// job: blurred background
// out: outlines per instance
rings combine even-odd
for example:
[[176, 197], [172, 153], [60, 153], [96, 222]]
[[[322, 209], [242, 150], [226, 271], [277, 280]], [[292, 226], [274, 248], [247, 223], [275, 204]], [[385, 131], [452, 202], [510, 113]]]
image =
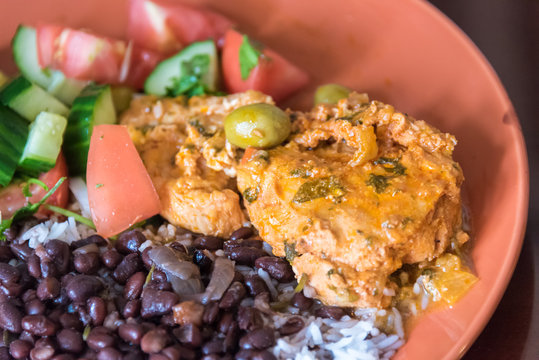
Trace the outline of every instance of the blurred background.
[[524, 244], [520, 258], [509, 286], [494, 315], [479, 338], [462, 359], [468, 360], [481, 359], [505, 360], [535, 360], [539, 359], [539, 0], [429, 0], [433, 4], [450, 18], [467, 34], [483, 53], [496, 71], [506, 89], [519, 117], [526, 142], [530, 168], [530, 199], [528, 223]]

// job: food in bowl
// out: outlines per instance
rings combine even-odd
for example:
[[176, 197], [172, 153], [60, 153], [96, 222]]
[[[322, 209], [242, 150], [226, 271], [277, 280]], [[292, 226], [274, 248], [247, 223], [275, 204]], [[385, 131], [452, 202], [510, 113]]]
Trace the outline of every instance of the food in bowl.
[[[307, 78], [304, 72], [248, 37], [227, 28], [221, 63], [229, 95], [218, 93], [219, 64], [216, 43], [205, 38], [222, 34], [208, 34], [176, 53], [160, 52], [158, 64], [137, 81], [126, 79], [149, 61], [135, 62], [140, 45], [109, 41], [83, 31], [44, 25], [36, 30], [21, 26], [13, 46], [35, 56], [17, 60], [23, 76], [11, 81], [0, 94], [4, 112], [17, 128], [18, 149], [2, 167], [4, 179], [3, 199], [22, 200], [22, 206], [2, 208], [4, 236], [9, 238], [10, 247], [4, 246], [5, 273], [20, 274], [3, 280], [4, 297], [0, 326], [16, 335], [8, 338], [2, 350], [23, 357], [31, 353], [93, 358], [159, 357], [314, 358], [391, 357], [404, 341], [404, 322], [427, 309], [429, 300], [454, 303], [475, 280], [459, 254], [468, 237], [462, 230], [460, 188], [463, 178], [460, 168], [451, 158], [455, 139], [382, 103], [335, 85], [320, 88], [311, 112], [283, 111], [273, 103], [300, 88]], [[72, 176], [69, 182], [74, 197], [51, 204], [52, 196], [58, 195], [67, 171], [59, 150], [66, 152], [69, 172], [87, 179]], [[120, 95], [131, 98], [126, 85], [144, 89], [148, 95], [137, 95], [118, 116], [123, 127], [115, 124]], [[148, 1], [133, 1], [131, 5], [166, 15], [176, 7]], [[87, 44], [84, 50], [101, 49], [79, 66], [69, 44]], [[53, 87], [41, 69], [46, 63], [63, 82]], [[38, 176], [43, 180], [13, 181], [14, 171]], [[36, 204], [24, 204], [28, 192], [41, 193]], [[89, 84], [90, 80], [122, 84], [122, 88]], [[41, 207], [47, 220], [27, 219]], [[186, 8], [205, 18], [218, 16], [201, 10]], [[58, 176], [47, 184], [45, 177], [55, 171]], [[56, 146], [43, 146], [54, 136]], [[121, 61], [107, 61], [120, 53]], [[37, 156], [46, 148], [47, 158]]]

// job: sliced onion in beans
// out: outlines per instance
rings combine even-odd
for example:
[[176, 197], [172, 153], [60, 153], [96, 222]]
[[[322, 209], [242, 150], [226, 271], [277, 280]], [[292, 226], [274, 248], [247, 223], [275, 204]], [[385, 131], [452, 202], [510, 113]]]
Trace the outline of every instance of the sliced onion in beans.
[[199, 268], [192, 262], [182, 259], [173, 252], [175, 251], [165, 246], [159, 246], [151, 249], [148, 254], [153, 263], [160, 269], [183, 280], [188, 280], [193, 277], [200, 278]]
[[90, 243], [90, 244], [80, 247], [74, 250], [73, 249], [73, 254], [80, 254], [95, 253], [99, 253], [99, 249], [95, 243]]
[[231, 283], [233, 279], [235, 274], [234, 269], [234, 262], [224, 257], [217, 257], [214, 262], [214, 267], [212, 272], [210, 281], [206, 289], [205, 293], [202, 297], [202, 303], [204, 304], [211, 300], [220, 300], [222, 296]]
[[91, 217], [90, 209], [89, 204], [87, 187], [85, 181], [80, 177], [73, 177], [69, 179], [69, 188], [73, 194], [80, 205], [81, 209], [81, 214], [85, 217]]
[[168, 280], [171, 284], [174, 292], [182, 297], [182, 299], [185, 299], [185, 296], [189, 295], [200, 294], [203, 290], [203, 285], [199, 277], [195, 277], [185, 280], [178, 277], [169, 272], [165, 271]]

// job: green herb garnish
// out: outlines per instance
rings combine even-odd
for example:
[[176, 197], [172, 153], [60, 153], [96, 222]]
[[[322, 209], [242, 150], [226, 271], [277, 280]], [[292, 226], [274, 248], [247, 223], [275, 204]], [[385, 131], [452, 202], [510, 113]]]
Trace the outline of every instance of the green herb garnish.
[[180, 64], [182, 76], [172, 78], [172, 87], [167, 87], [167, 96], [174, 96], [185, 95], [189, 97], [211, 93], [204, 82], [203, 77], [208, 73], [210, 64], [210, 56], [206, 54], [199, 54], [194, 56], [189, 61], [184, 61]]
[[204, 126], [202, 125], [198, 119], [194, 119], [189, 122], [189, 125], [193, 126], [202, 136], [206, 137], [210, 137], [214, 135], [213, 133], [208, 132]]
[[31, 184], [35, 184], [39, 186], [45, 190], [45, 191], [49, 191], [49, 189], [47, 185], [45, 183], [38, 179], [34, 178], [31, 178], [26, 180], [26, 184], [23, 188], [22, 191], [26, 198], [27, 197], [32, 197], [33, 194], [31, 193], [29, 188]]
[[389, 185], [389, 179], [394, 178], [391, 176], [386, 176], [382, 175], [370, 174], [369, 179], [365, 182], [367, 186], [372, 186], [375, 190], [377, 193], [381, 193], [385, 191], [385, 190]]
[[406, 167], [405, 167], [400, 163], [400, 159], [395, 159], [383, 157], [381, 157], [373, 162], [376, 165], [382, 165], [383, 169], [388, 172], [392, 173], [396, 175], [405, 175]]
[[289, 242], [285, 241], [284, 243], [285, 249], [285, 256], [286, 260], [290, 263], [294, 262], [293, 261], [298, 255], [295, 248], [296, 247], [296, 243], [294, 242]]
[[336, 176], [330, 176], [312, 180], [302, 184], [294, 196], [292, 201], [299, 204], [323, 197], [331, 196], [337, 199], [345, 195], [345, 189]]
[[241, 45], [239, 49], [239, 61], [241, 76], [242, 80], [246, 80], [249, 76], [251, 72], [259, 63], [259, 59], [262, 55], [261, 48], [258, 44], [253, 44], [246, 35], [243, 35], [243, 40]]
[[257, 186], [254, 188], [250, 187], [246, 188], [243, 192], [243, 196], [248, 202], [250, 204], [257, 200], [259, 193], [259, 186]]
[[328, 279], [330, 277], [334, 274], [335, 274], [335, 270], [336, 269], [332, 268], [327, 272]]
[[76, 221], [85, 225], [95, 230], [96, 228], [94, 224], [91, 219], [86, 218], [81, 215], [66, 209], [52, 205], [48, 204], [43, 205], [48, 209], [54, 212], [67, 217], [73, 217]]
[[3, 220], [0, 224], [0, 240], [6, 240], [6, 235], [3, 233], [8, 229], [9, 229], [14, 222], [24, 219], [31, 216], [37, 212], [42, 204], [44, 204], [47, 199], [57, 190], [66, 179], [66, 177], [61, 177], [58, 181], [55, 186], [46, 193], [41, 200], [34, 204], [30, 203], [30, 202], [25, 206], [19, 209], [15, 212], [11, 218]]
[[298, 280], [298, 285], [295, 287], [294, 292], [297, 293], [301, 292], [303, 289], [308, 280], [308, 276], [307, 275], [303, 273], [301, 276], [299, 282]]
[[99, 183], [95, 185], [95, 188], [98, 189], [104, 186], [104, 185], [105, 184]]

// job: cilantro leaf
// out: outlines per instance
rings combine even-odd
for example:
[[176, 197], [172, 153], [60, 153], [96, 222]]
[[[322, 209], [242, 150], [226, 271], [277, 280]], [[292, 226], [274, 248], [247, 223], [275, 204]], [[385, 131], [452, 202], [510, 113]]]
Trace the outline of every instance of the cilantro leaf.
[[186, 61], [180, 63], [182, 77], [172, 77], [172, 87], [167, 87], [167, 96], [174, 96], [185, 95], [189, 97], [193, 96], [206, 94], [210, 93], [206, 83], [205, 84], [204, 76], [208, 73], [210, 65], [210, 56], [206, 54], [198, 54]]
[[42, 204], [55, 192], [66, 179], [66, 177], [61, 177], [53, 188], [49, 190], [41, 200], [34, 204], [30, 203], [16, 211], [11, 218], [3, 220], [0, 224], [0, 240], [6, 240], [5, 231], [11, 227], [12, 223], [17, 221], [31, 216], [36, 213]]
[[259, 59], [262, 55], [262, 53], [257, 46], [252, 43], [247, 36], [248, 35], [243, 35], [243, 40], [241, 45], [239, 49], [239, 60], [241, 76], [242, 80], [246, 80], [249, 76], [252, 70], [258, 65]]

